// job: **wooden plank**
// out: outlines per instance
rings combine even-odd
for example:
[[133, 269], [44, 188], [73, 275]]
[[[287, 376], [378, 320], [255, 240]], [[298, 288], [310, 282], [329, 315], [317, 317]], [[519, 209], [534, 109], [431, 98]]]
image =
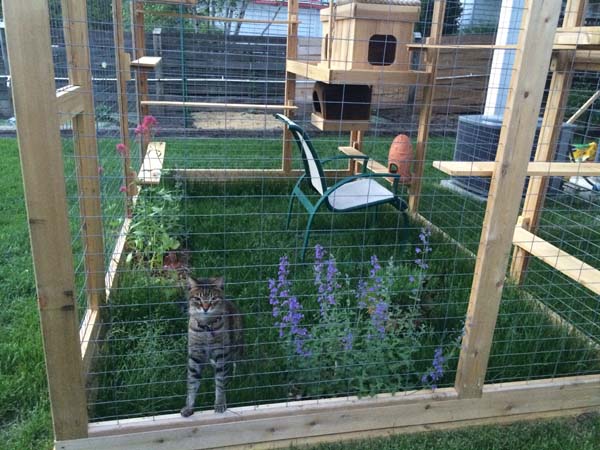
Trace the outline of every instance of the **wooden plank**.
[[254, 19], [248, 18], [225, 17], [201, 15], [169, 11], [151, 10], [143, 10], [144, 14], [154, 16], [160, 16], [184, 18], [188, 19], [210, 21], [246, 23], [271, 24], [286, 24], [295, 23], [297, 24], [302, 23], [297, 21], [281, 20]]
[[289, 58], [286, 63], [286, 69], [287, 71], [306, 78], [331, 84], [338, 84], [353, 83], [358, 84], [403, 85], [426, 84], [430, 81], [430, 74], [425, 71], [362, 70], [358, 69], [349, 70], [331, 69], [322, 64], [308, 61], [297, 61]]
[[3, 2], [3, 8], [9, 60], [11, 71], [14, 108], [19, 124], [17, 131], [36, 285], [52, 415], [54, 434], [57, 439], [73, 439], [86, 437], [88, 420], [78, 333], [78, 321], [70, 230], [68, 215], [60, 133], [50, 35], [48, 3], [44, 1]]
[[153, 69], [157, 67], [162, 61], [162, 57], [148, 56], [143, 56], [130, 62], [130, 66], [138, 68], [149, 69]]
[[600, 90], [594, 93], [572, 116], [568, 119], [566, 123], [571, 124], [573, 124], [582, 114], [586, 112], [589, 108], [600, 96]]
[[[287, 17], [290, 22], [287, 27], [286, 48], [286, 66], [288, 60], [295, 60], [298, 56], [298, 35], [299, 29], [298, 20], [299, 0], [288, 0], [287, 9]], [[292, 155], [293, 137], [287, 126], [283, 127], [282, 136], [282, 160], [281, 164], [282, 170], [286, 173], [292, 172], [292, 163], [293, 159]], [[296, 74], [286, 68], [285, 78], [284, 99], [285, 106], [294, 106], [296, 98]], [[287, 110], [286, 113], [291, 120], [294, 117], [293, 110]]]
[[198, 108], [234, 109], [253, 109], [276, 110], [294, 110], [298, 107], [293, 106], [266, 104], [255, 104], [233, 103], [220, 103], [204, 102], [182, 101], [158, 101], [146, 100], [139, 103], [145, 106], [170, 106], [175, 107]]
[[81, 86], [69, 85], [57, 90], [56, 93], [57, 105], [60, 123], [62, 125], [67, 122], [71, 121], [73, 117], [83, 112], [84, 110], [84, 97], [82, 94]]
[[[290, 170], [290, 172], [286, 172], [281, 169], [174, 169], [173, 174], [189, 181], [203, 182], [206, 181], [229, 181], [239, 179], [282, 179], [280, 178], [295, 179], [305, 173], [303, 170]], [[347, 170], [324, 170], [326, 177], [337, 178], [342, 178], [347, 176]]]
[[141, 184], [158, 185], [160, 181], [166, 146], [166, 142], [150, 142], [142, 166], [138, 175], [138, 179]]
[[575, 49], [580, 49], [584, 50], [587, 48], [597, 49], [600, 45], [600, 27], [584, 26], [565, 26], [557, 29], [555, 39], [554, 41], [556, 45], [563, 46], [571, 46]]
[[[144, 12], [137, 7], [140, 0], [130, 0], [130, 16], [133, 53], [133, 60], [143, 58], [145, 51], [145, 35], [144, 31], [145, 25]], [[149, 114], [149, 109], [148, 105], [143, 105], [142, 102], [148, 99], [148, 80], [147, 71], [138, 67], [134, 67], [135, 71], [136, 99], [136, 105], [138, 116], [138, 123], [142, 122], [143, 118]], [[142, 163], [149, 140], [147, 135], [143, 133], [140, 139], [140, 160]]]
[[[535, 161], [548, 162], [553, 160], [563, 122], [572, 80], [572, 62], [577, 53], [563, 52], [557, 55], [554, 60], [554, 69], [546, 103], [535, 155]], [[530, 179], [527, 190], [522, 213], [525, 228], [535, 233], [538, 225], [545, 200], [548, 186], [548, 178], [535, 177]], [[568, 0], [566, 5], [563, 27], [574, 27], [583, 24], [586, 7], [586, 0]], [[513, 255], [510, 271], [510, 276], [517, 284], [521, 284], [524, 280], [528, 264], [528, 255], [521, 249], [517, 247], [513, 250]]]
[[[423, 90], [423, 99], [419, 117], [419, 122], [417, 136], [417, 141], [415, 151], [415, 159], [413, 169], [414, 173], [411, 179], [410, 191], [408, 202], [410, 211], [414, 213], [418, 212], [420, 197], [422, 186], [422, 181], [424, 174], [427, 145], [429, 137], [429, 129], [435, 94], [435, 89], [438, 66], [439, 50], [433, 49], [426, 52], [427, 72], [431, 75]], [[427, 42], [430, 44], [436, 45], [440, 43], [442, 38], [446, 5], [445, 0], [436, 0], [433, 11], [431, 29], [431, 35]]]
[[367, 131], [370, 125], [370, 121], [366, 120], [328, 120], [324, 119], [321, 115], [313, 112], [311, 115], [311, 124], [322, 131], [349, 131], [356, 130]]
[[150, 4], [170, 4], [183, 5], [196, 6], [197, 2], [196, 0], [137, 0], [143, 3]]
[[481, 398], [461, 400], [453, 389], [440, 389], [434, 392], [399, 393], [395, 396], [382, 396], [378, 398], [348, 399], [336, 399], [307, 402], [297, 405], [293, 401], [283, 404], [231, 409], [227, 414], [217, 415], [212, 412], [198, 413], [186, 419], [174, 415], [92, 424], [89, 431], [91, 437], [86, 439], [56, 442], [56, 450], [85, 450], [98, 449], [129, 450], [141, 448], [152, 448], [163, 450], [182, 450], [228, 448], [235, 446], [259, 446], [263, 448], [287, 447], [292, 440], [296, 445], [324, 440], [356, 438], [362, 432], [371, 433], [378, 430], [390, 433], [399, 433], [415, 427], [436, 425], [439, 429], [452, 428], [456, 423], [469, 424], [488, 419], [493, 423], [508, 417], [517, 417], [522, 420], [548, 413], [560, 413], [578, 409], [598, 408], [600, 404], [600, 376], [596, 376], [502, 384], [486, 386]]
[[573, 66], [572, 65], [573, 70], [592, 71], [600, 71], [600, 51], [594, 50], [576, 50], [575, 55]]
[[85, 378], [87, 379], [92, 369], [92, 362], [99, 349], [97, 344], [102, 330], [102, 325], [99, 310], [94, 310], [87, 308], [85, 315], [79, 330], [79, 337], [81, 344], [82, 368]]
[[[584, 163], [562, 162], [530, 162], [527, 167], [527, 176], [600, 176], [600, 163]], [[433, 167], [452, 176], [469, 176], [492, 177], [496, 162], [490, 161], [433, 161]]]
[[[131, 78], [130, 55], [125, 52], [125, 45], [123, 21], [123, 5], [122, 0], [112, 0], [113, 35], [115, 48], [115, 65], [117, 85], [117, 101], [119, 112], [119, 119], [120, 139], [126, 149], [131, 150], [129, 134], [129, 110], [127, 91], [127, 81]], [[134, 194], [135, 183], [134, 182], [135, 176], [132, 172], [131, 167], [131, 158], [130, 151], [125, 151], [122, 156], [123, 162], [122, 170], [127, 190], [125, 202], [126, 215], [130, 217], [132, 210], [132, 198]]]
[[80, 85], [84, 109], [83, 113], [74, 117], [72, 121], [75, 159], [77, 166], [77, 179], [83, 246], [85, 250], [84, 257], [86, 277], [86, 292], [88, 307], [96, 309], [104, 302], [104, 248], [98, 151], [96, 133], [95, 114], [89, 50], [86, 3], [78, 0], [61, 0], [61, 6], [70, 85]]
[[417, 43], [413, 44], [406, 44], [406, 47], [410, 50], [427, 50], [431, 49], [448, 50], [493, 50], [497, 49], [506, 50], [514, 50], [518, 47], [515, 45], [507, 45], [485, 44], [444, 44]]
[[582, 285], [596, 294], [600, 294], [600, 271], [590, 265], [583, 262], [576, 258], [519, 226], [514, 229], [513, 240], [513, 244], [539, 259], [553, 268]]
[[494, 170], [489, 193], [489, 199], [484, 219], [467, 314], [455, 384], [460, 396], [464, 398], [477, 397], [481, 395], [486, 374], [489, 356], [506, 273], [506, 268], [512, 241], [512, 234], [517, 218], [529, 160], [537, 124], [549, 65], [552, 53], [552, 38], [555, 32], [560, 12], [560, 2], [547, 2], [543, 0], [527, 0], [513, 68], [513, 72]]

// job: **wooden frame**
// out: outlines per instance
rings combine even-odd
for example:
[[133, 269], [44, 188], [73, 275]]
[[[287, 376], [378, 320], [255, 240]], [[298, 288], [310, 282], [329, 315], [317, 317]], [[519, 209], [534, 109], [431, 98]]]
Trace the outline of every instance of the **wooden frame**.
[[[524, 180], [527, 174], [545, 179], [550, 175], [597, 173], [597, 164], [551, 163], [540, 158], [532, 164], [528, 160], [540, 106], [546, 70], [526, 74], [522, 67], [549, 67], [560, 7], [559, 2], [528, 0], [522, 35], [518, 44], [510, 99], [495, 163], [468, 167], [441, 162], [438, 166], [455, 174], [473, 175], [476, 166], [479, 175], [493, 177], [489, 202], [481, 238], [455, 387], [432, 391], [405, 392], [368, 399], [338, 398], [233, 409], [222, 416], [207, 411], [186, 419], [173, 415], [88, 424], [84, 375], [89, 369], [101, 328], [100, 305], [115, 287], [131, 219], [125, 216], [106, 274], [104, 270], [101, 214], [98, 201], [98, 175], [85, 8], [77, 0], [63, 0], [70, 65], [70, 86], [57, 94], [54, 85], [47, 1], [4, 2], [15, 109], [21, 123], [18, 132], [52, 411], [57, 450], [158, 448], [169, 449], [280, 447], [293, 443], [308, 443], [488, 423], [494, 423], [580, 413], [600, 408], [600, 375], [594, 375], [494, 385], [484, 384], [490, 348], [510, 249], [513, 244], [536, 256], [598, 294], [599, 272], [534, 235], [526, 218], [515, 228]], [[86, 176], [79, 186], [85, 225], [86, 267], [90, 300], [80, 329], [77, 322], [73, 268], [59, 130], [61, 113], [72, 118], [77, 139], [76, 153], [81, 161], [78, 171]], [[336, 73], [297, 62], [298, 1], [288, 1], [288, 56], [284, 105], [269, 105], [293, 112], [296, 75], [331, 77]], [[191, 169], [175, 171], [185, 179], [220, 180], [249, 177], [295, 177], [303, 172], [291, 169], [290, 136], [284, 133], [282, 168], [273, 170]], [[435, 3], [433, 32], [427, 52], [427, 71], [398, 75], [397, 81], [427, 79], [426, 98], [432, 99], [445, 1]], [[128, 139], [125, 82], [131, 64], [122, 47], [122, 23], [115, 28], [122, 140]], [[164, 143], [151, 143], [139, 176], [143, 183], [157, 183], [161, 173]], [[565, 54], [579, 58], [570, 33], [588, 31], [577, 28], [580, 15], [569, 16], [558, 40], [569, 49], [556, 52], [554, 68], [566, 63]], [[422, 177], [431, 108], [427, 101], [419, 120], [417, 180]], [[360, 157], [361, 131], [352, 129], [351, 146], [339, 148], [345, 155]], [[411, 184], [411, 206], [417, 219], [421, 181]], [[346, 170], [329, 171], [325, 174], [342, 178], [359, 165], [358, 160]], [[140, 108], [157, 103], [144, 99], [143, 77], [139, 79]], [[374, 161], [367, 170], [385, 172], [384, 166]], [[565, 77], [555, 83], [557, 90], [568, 88]], [[578, 11], [581, 0], [570, 0], [574, 11]], [[564, 97], [551, 98], [551, 105], [560, 105]], [[115, 12], [120, 11], [120, 0], [114, 0]], [[139, 20], [135, 44], [139, 48]], [[130, 201], [135, 204], [137, 187]], [[555, 114], [546, 123], [556, 123]], [[585, 46], [596, 46], [589, 38]], [[366, 75], [357, 71], [351, 77]]]

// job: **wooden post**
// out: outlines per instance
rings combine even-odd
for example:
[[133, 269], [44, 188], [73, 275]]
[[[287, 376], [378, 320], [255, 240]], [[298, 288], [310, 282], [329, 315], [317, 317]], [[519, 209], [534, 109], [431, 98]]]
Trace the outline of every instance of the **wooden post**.
[[[426, 71], [429, 75], [426, 79], [426, 84], [423, 89], [423, 103], [420, 110], [418, 131], [415, 156], [414, 173], [409, 192], [409, 210], [416, 213], [418, 210], [422, 185], [422, 180], [424, 173], [425, 161], [431, 115], [432, 111], [437, 72], [437, 62], [439, 54], [439, 49], [426, 49]], [[434, 5], [430, 35], [426, 43], [434, 45], [440, 44], [443, 31], [445, 11], [446, 7], [446, 0], [436, 0]]]
[[86, 288], [89, 308], [96, 310], [104, 300], [105, 294], [104, 274], [105, 276], [102, 213], [100, 197], [100, 179], [96, 136], [94, 104], [90, 62], [86, 2], [79, 0], [62, 0], [63, 25], [70, 84], [80, 86], [83, 98], [83, 112], [75, 116], [72, 121], [74, 140], [74, 147], [77, 170], [78, 190], [83, 239], [85, 252]]
[[88, 422], [78, 330], [78, 317], [74, 291], [75, 287], [62, 154], [50, 37], [48, 4], [46, 0], [3, 1], [9, 59], [13, 84], [13, 102], [18, 121], [18, 136], [33, 260], [53, 422], [54, 433], [57, 440], [83, 438], [87, 436]]
[[[534, 161], [553, 161], [555, 152], [564, 119], [564, 113], [572, 80], [572, 73], [571, 68], [575, 55], [575, 51], [571, 52], [558, 52], [554, 62], [554, 69], [539, 137]], [[545, 201], [548, 185], [548, 177], [531, 177], [528, 187], [523, 209], [523, 227], [534, 234], [539, 224], [542, 208]], [[573, 27], [582, 25], [586, 6], [586, 0], [568, 0], [563, 21], [563, 27]], [[520, 247], [515, 247], [510, 272], [514, 281], [520, 284], [524, 281], [529, 259], [528, 253]]]
[[129, 128], [127, 82], [130, 78], [130, 68], [128, 55], [125, 51], [124, 34], [122, 15], [122, 0], [113, 0], [112, 4], [113, 26], [113, 30], [115, 45], [115, 53], [117, 88], [117, 101], [119, 110], [120, 136], [121, 141], [125, 146], [127, 150], [123, 153], [123, 175], [127, 189], [126, 206], [127, 215], [130, 216], [132, 211], [132, 200], [136, 193], [135, 176], [131, 169]]
[[[298, 9], [299, 5], [298, 0], [288, 0], [288, 30], [286, 46], [286, 60], [296, 60], [298, 56]], [[290, 173], [292, 169], [292, 136], [287, 127], [284, 126], [282, 152], [282, 168], [285, 173]], [[296, 75], [286, 70], [285, 89], [285, 97], [284, 102], [285, 106], [294, 106], [296, 90]], [[291, 109], [285, 111], [289, 116], [293, 116], [293, 110]]]
[[560, 12], [561, 2], [550, 2], [546, 0], [528, 0], [524, 11], [523, 24], [516, 51], [513, 73], [489, 194], [475, 269], [455, 384], [459, 395], [465, 398], [481, 396], [484, 382], [503, 288], [514, 229], [517, 219], [530, 153], [533, 143], [552, 50], [554, 36]]
[[[145, 23], [143, 10], [140, 9], [136, 0], [131, 0], [131, 17], [132, 37], [133, 51], [134, 59], [138, 59], [145, 55]], [[141, 123], [143, 117], [149, 114], [149, 107], [140, 102], [148, 100], [148, 92], [147, 69], [136, 67], [135, 70], [137, 108], [138, 114], [138, 123]], [[140, 134], [140, 140], [141, 144], [140, 149], [140, 162], [143, 163], [147, 146], [149, 142], [148, 137], [144, 134]]]
[[[154, 56], [162, 58], [163, 54], [162, 43], [162, 30], [159, 26], [153, 29], [153, 50]], [[161, 79], [163, 74], [162, 68], [162, 64], [158, 64], [155, 68], [156, 84], [156, 100], [160, 101], [163, 100], [164, 92], [163, 82]], [[159, 108], [160, 114], [164, 114], [164, 108]]]

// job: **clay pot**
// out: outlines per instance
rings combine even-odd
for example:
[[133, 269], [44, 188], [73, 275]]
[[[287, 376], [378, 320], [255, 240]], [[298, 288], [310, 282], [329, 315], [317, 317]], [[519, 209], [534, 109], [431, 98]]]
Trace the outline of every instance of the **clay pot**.
[[412, 174], [411, 173], [411, 164], [414, 159], [413, 149], [410, 140], [408, 136], [401, 134], [394, 138], [389, 151], [388, 162], [388, 169], [390, 173], [398, 173], [401, 177], [401, 182], [406, 183], [410, 182]]

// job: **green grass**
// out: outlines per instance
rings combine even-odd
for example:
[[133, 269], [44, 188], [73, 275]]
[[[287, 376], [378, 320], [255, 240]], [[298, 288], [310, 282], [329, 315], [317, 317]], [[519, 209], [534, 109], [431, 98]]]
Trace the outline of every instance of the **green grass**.
[[[11, 139], [0, 140], [0, 247], [4, 258], [0, 261], [0, 449], [38, 449], [51, 447], [51, 426], [16, 143]], [[241, 182], [188, 186], [195, 199], [185, 202], [186, 223], [190, 230], [189, 247], [195, 250], [192, 264], [204, 276], [218, 267], [227, 267], [229, 296], [243, 299], [243, 309], [258, 318], [266, 318], [266, 279], [275, 275], [277, 260], [284, 249], [293, 254], [300, 242], [301, 214], [293, 222], [293, 229], [287, 233], [280, 231], [289, 184], [262, 182], [259, 186]], [[99, 416], [122, 413], [122, 411], [173, 411], [181, 407], [185, 317], [175, 302], [181, 300], [181, 291], [170, 282], [132, 274], [129, 280], [126, 275], [111, 308], [112, 329], [104, 363], [111, 372], [111, 394], [106, 394], [106, 404], [94, 412]], [[495, 339], [488, 382], [597, 371], [597, 357], [583, 347], [580, 339], [551, 324], [517, 289], [506, 288]], [[597, 416], [388, 438], [390, 439], [321, 446], [320, 449], [469, 449], [469, 448], [586, 450], [600, 447], [600, 419]], [[444, 318], [443, 323], [432, 323], [438, 329], [461, 330], [474, 263], [440, 236], [433, 236], [432, 273], [435, 274], [428, 286], [431, 318]], [[339, 261], [365, 261], [375, 251], [382, 259], [393, 254], [406, 259], [411, 249], [396, 249], [395, 213], [382, 210], [378, 227], [386, 229], [386, 234], [374, 229], [363, 232], [364, 215], [351, 216], [350, 221], [325, 214], [319, 218], [311, 244], [320, 241], [334, 251]], [[429, 170], [427, 175], [433, 182], [426, 185], [422, 212], [470, 247], [477, 243], [483, 206], [439, 188], [436, 181], [444, 176]], [[260, 380], [250, 375], [266, 371], [264, 365], [239, 367], [233, 391], [241, 396], [234, 401], [240, 404], [287, 397], [286, 387], [259, 389], [282, 375]], [[118, 229], [119, 205], [117, 166], [111, 156], [113, 142], [103, 142], [105, 170], [112, 163], [117, 169], [107, 169], [105, 213]], [[169, 142], [167, 153], [173, 148], [173, 155], [195, 154], [199, 166], [205, 149], [191, 146], [190, 141]], [[440, 139], [430, 149], [433, 159], [449, 157], [450, 140]], [[387, 148], [384, 139], [367, 143], [366, 151], [383, 161]], [[561, 298], [564, 310], [570, 297], [581, 298], [565, 280], [561, 283]], [[261, 150], [264, 156], [262, 164], [277, 167], [279, 163], [278, 151]], [[246, 141], [235, 141], [240, 157], [251, 155], [258, 150]], [[592, 228], [587, 222], [563, 238], [569, 246], [581, 241], [578, 229]], [[225, 141], [208, 142], [208, 148], [228, 155], [231, 147]], [[251, 354], [267, 347], [261, 346], [258, 330], [248, 340]], [[335, 147], [342, 143], [329, 139], [322, 156], [335, 155]], [[596, 261], [592, 243], [581, 250]], [[200, 405], [210, 405], [210, 394], [204, 394], [198, 399]], [[452, 384], [452, 364], [442, 385]], [[344, 271], [360, 273], [364, 268], [347, 265]], [[298, 277], [306, 279], [306, 267], [297, 266]], [[259, 205], [249, 215], [248, 204], [250, 199]], [[256, 244], [271, 250], [258, 252], [252, 250]], [[481, 211], [465, 217], [460, 211]], [[230, 222], [224, 223], [224, 213], [232, 214]], [[583, 210], [579, 221], [591, 215]], [[272, 146], [279, 148], [280, 139], [274, 140]], [[244, 168], [254, 166], [245, 159]], [[594, 233], [586, 235], [593, 243]], [[135, 384], [138, 392], [128, 391]], [[141, 398], [141, 402], [131, 401], [131, 398]], [[278, 371], [276, 361], [270, 363]]]

